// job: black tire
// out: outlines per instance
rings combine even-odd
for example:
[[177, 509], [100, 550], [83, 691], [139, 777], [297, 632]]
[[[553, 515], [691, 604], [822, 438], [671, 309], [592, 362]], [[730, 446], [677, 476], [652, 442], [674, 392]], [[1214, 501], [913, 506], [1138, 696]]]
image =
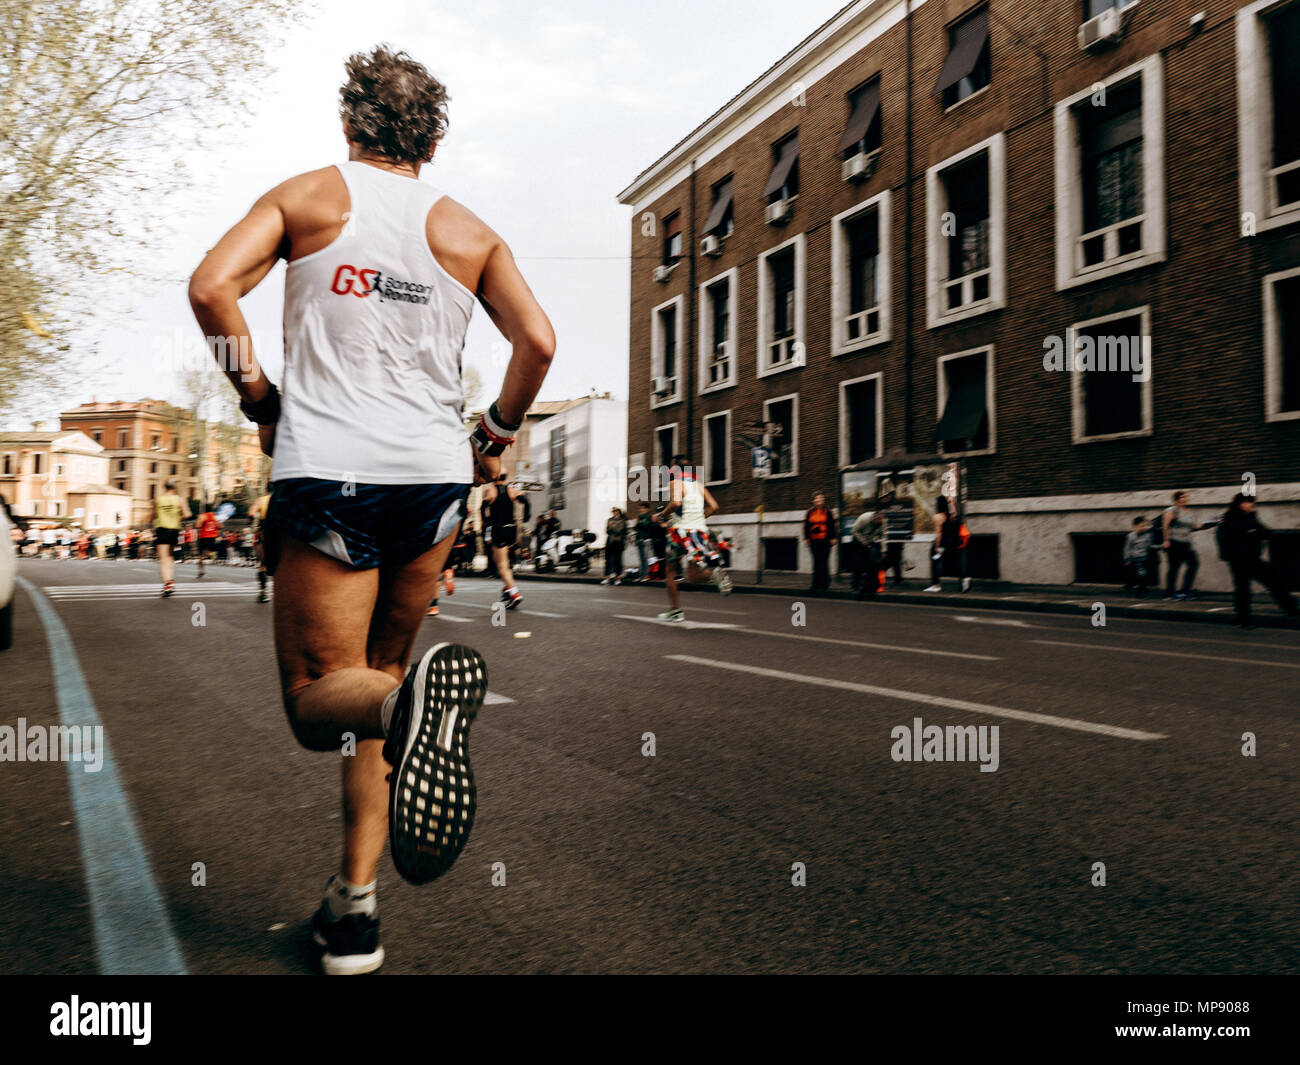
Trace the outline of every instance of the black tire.
[[13, 599], [0, 610], [0, 650], [7, 650], [12, 646], [13, 638]]
[[580, 558], [575, 564], [575, 569], [578, 574], [586, 574], [590, 569], [590, 560], [586, 558]]

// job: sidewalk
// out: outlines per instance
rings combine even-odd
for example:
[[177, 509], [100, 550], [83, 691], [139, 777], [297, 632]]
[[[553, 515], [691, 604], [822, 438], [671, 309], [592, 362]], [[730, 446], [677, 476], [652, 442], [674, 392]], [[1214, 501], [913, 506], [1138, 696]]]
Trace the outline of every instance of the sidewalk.
[[[1104, 604], [1107, 617], [1125, 617], [1235, 625], [1235, 616], [1231, 593], [1197, 593], [1197, 600], [1168, 602], [1161, 592], [1151, 591], [1144, 599], [1127, 594], [1119, 585], [1025, 585], [1002, 581], [973, 580], [970, 591], [961, 593], [956, 579], [945, 579], [942, 593], [925, 593], [928, 581], [909, 580], [898, 586], [890, 585], [873, 599], [867, 601], [940, 605], [960, 610], [977, 609], [1042, 612], [1051, 614], [1092, 615], [1096, 603]], [[735, 593], [811, 597], [808, 574], [767, 571], [758, 584], [756, 571], [731, 570]], [[1300, 623], [1284, 616], [1263, 587], [1257, 587], [1251, 603], [1256, 626], [1300, 629]], [[593, 584], [599, 586], [602, 577], [595, 572], [584, 575], [556, 574], [537, 575], [521, 568], [515, 571], [518, 579]], [[831, 590], [818, 597], [854, 600], [847, 575], [832, 583]], [[681, 584], [682, 590], [714, 591], [711, 585]]]

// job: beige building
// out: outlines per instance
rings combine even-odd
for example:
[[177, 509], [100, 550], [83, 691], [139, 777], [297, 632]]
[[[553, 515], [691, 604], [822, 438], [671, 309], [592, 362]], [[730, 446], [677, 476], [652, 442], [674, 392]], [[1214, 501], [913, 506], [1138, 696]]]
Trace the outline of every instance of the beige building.
[[131, 524], [132, 500], [126, 491], [109, 485], [109, 461], [102, 446], [83, 433], [76, 431], [46, 431], [38, 428], [30, 432], [0, 432], [0, 493], [9, 503], [15, 515], [26, 520], [54, 521], [75, 525], [88, 530], [118, 530]]

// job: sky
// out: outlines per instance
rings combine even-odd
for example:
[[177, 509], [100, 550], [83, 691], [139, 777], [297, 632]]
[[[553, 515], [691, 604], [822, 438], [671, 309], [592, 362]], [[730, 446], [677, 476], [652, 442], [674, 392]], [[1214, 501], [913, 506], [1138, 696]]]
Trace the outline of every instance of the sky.
[[[103, 281], [99, 304], [107, 309], [77, 335], [73, 381], [61, 394], [41, 396], [30, 416], [54, 420], [59, 410], [91, 399], [186, 398], [177, 362], [206, 359], [185, 295], [185, 281], [202, 256], [263, 192], [293, 174], [346, 159], [336, 97], [347, 55], [383, 42], [411, 53], [449, 87], [449, 132], [422, 177], [470, 208], [505, 238], [557, 332], [557, 354], [539, 399], [562, 399], [596, 390], [627, 398], [630, 210], [616, 196], [646, 167], [837, 10], [845, 0], [715, 0], [706, 6], [692, 0], [611, 0], [540, 4], [518, 0], [480, 0], [471, 4], [359, 4], [354, 0], [317, 0], [314, 15], [270, 57], [275, 71], [252, 91], [251, 115], [185, 153], [192, 179], [184, 191], [142, 206], [161, 221], [148, 264], [158, 283]], [[281, 370], [282, 263], [242, 303], [259, 358], [274, 379]], [[471, 325], [463, 361], [483, 377], [484, 404], [497, 394], [509, 351], [480, 307]]]

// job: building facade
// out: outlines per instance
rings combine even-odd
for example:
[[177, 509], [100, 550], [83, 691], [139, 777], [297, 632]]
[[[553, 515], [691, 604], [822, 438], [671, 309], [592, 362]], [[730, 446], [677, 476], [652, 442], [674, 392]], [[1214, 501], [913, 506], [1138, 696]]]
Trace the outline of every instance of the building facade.
[[47, 431], [37, 428], [30, 432], [0, 432], [0, 494], [10, 505], [15, 515], [28, 521], [75, 525], [88, 531], [120, 531], [129, 526], [131, 517], [131, 500], [128, 494], [107, 484], [109, 463], [102, 447], [84, 434], [76, 431]]
[[[815, 490], [835, 501], [840, 468], [879, 456], [943, 452], [964, 463], [967, 523], [984, 544], [989, 577], [1058, 583], [1099, 578], [1134, 515], [1152, 516], [1181, 487], [1208, 519], [1244, 486], [1257, 491], [1266, 523], [1300, 530], [1300, 4], [1290, 0], [1049, 0], [1031, 5], [1000, 0], [862, 0], [849, 4], [640, 175], [619, 197], [632, 209], [629, 466], [660, 464], [679, 451], [703, 468], [744, 569], [759, 561], [754, 509], [762, 504], [766, 559], [808, 569], [798, 524]], [[759, 487], [739, 436], [771, 427], [772, 472]], [[1221, 566], [1203, 566], [1203, 586], [1229, 586]]]
[[605, 525], [614, 506], [626, 510], [627, 484], [627, 403], [604, 394], [573, 401], [562, 410], [540, 421], [532, 429], [529, 446], [532, 467], [538, 474], [537, 481], [545, 487], [531, 496], [534, 515], [544, 510], [555, 510], [562, 529], [585, 529], [597, 534], [596, 546], [604, 547]]
[[143, 399], [136, 401], [91, 401], [60, 414], [62, 428], [82, 432], [102, 447], [108, 460], [108, 484], [132, 498], [130, 524], [143, 527], [151, 520], [153, 499], [164, 491], [164, 484], [173, 482], [179, 494], [195, 502], [236, 497], [250, 500], [266, 491], [269, 461], [261, 452], [256, 429], [194, 419], [190, 412], [159, 400]]

